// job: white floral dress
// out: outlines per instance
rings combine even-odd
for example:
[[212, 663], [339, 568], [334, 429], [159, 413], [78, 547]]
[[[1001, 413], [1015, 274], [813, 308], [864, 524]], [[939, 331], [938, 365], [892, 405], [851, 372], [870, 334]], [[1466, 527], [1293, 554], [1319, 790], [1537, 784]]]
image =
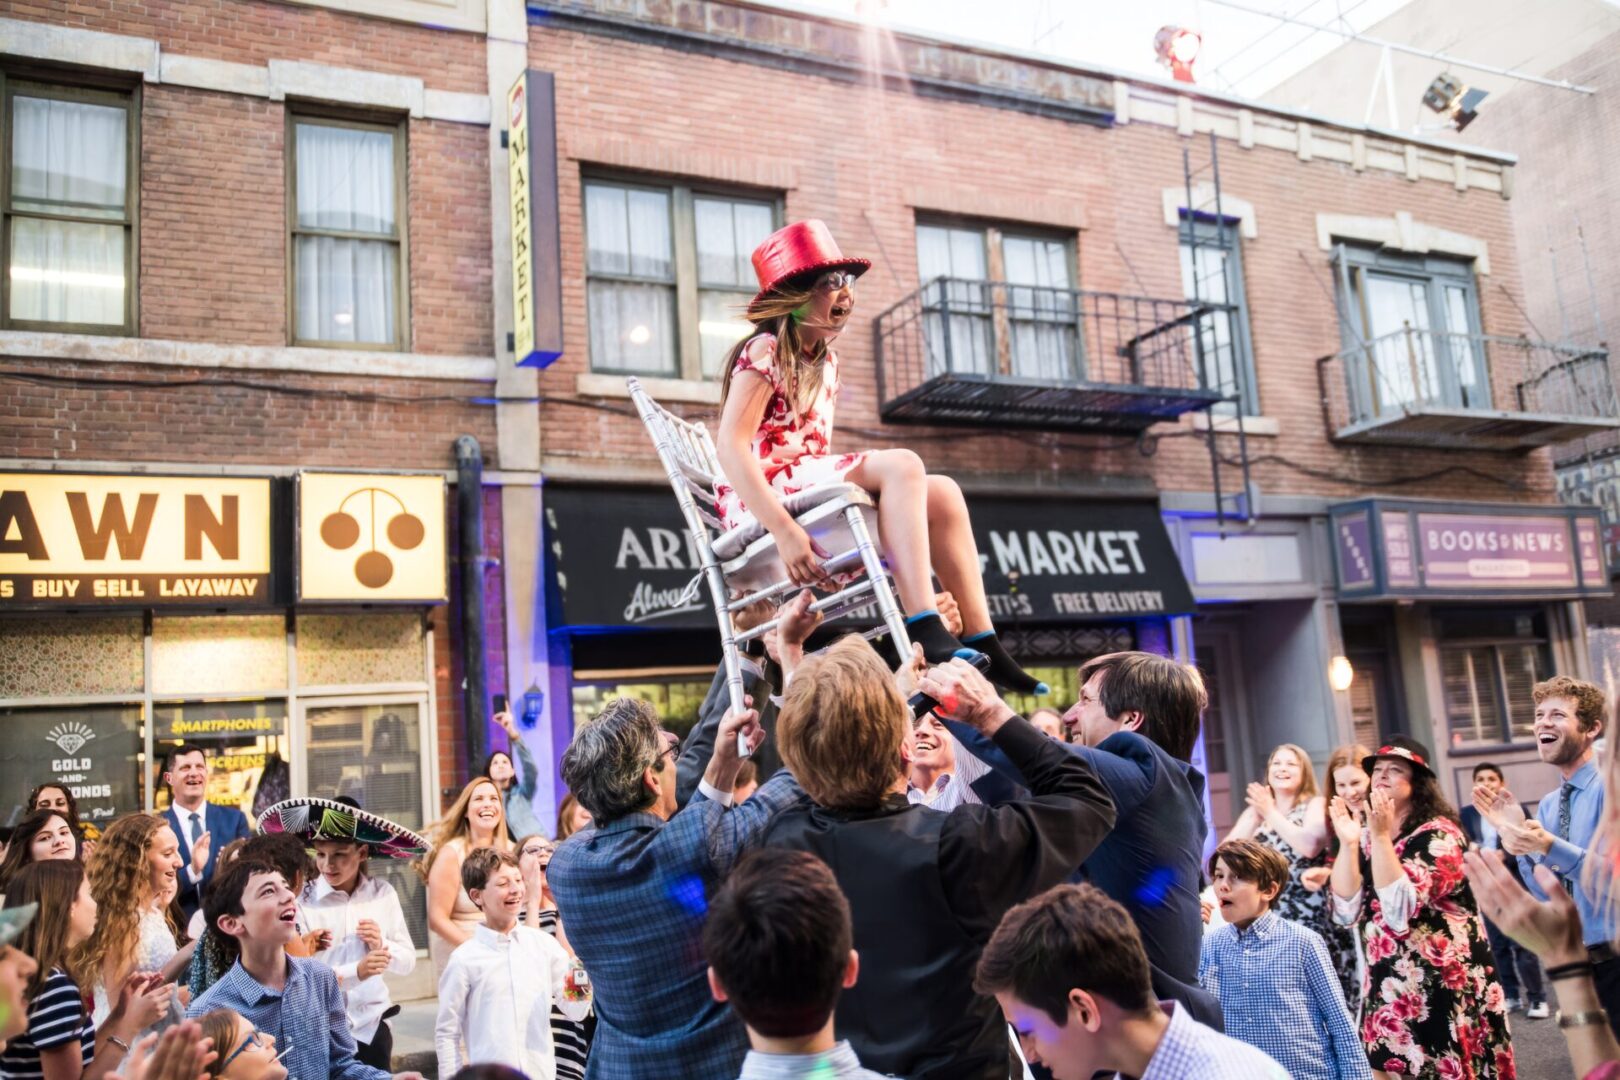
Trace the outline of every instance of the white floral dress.
[[[866, 458], [866, 452], [833, 455], [830, 448], [836, 398], [841, 387], [836, 356], [828, 350], [817, 397], [808, 408], [796, 416], [785, 394], [776, 362], [776, 338], [764, 333], [748, 341], [735, 362], [734, 372], [751, 371], [765, 378], [773, 389], [751, 447], [769, 485], [783, 497], [817, 485], [841, 481]], [[720, 482], [715, 491], [721, 519], [728, 530], [753, 518], [732, 486]]]

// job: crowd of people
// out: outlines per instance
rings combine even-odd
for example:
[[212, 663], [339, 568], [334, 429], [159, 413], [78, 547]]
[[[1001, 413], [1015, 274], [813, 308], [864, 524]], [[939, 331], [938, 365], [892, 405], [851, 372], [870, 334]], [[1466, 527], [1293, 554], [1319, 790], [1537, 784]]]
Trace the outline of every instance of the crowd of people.
[[[621, 697], [579, 729], [560, 760], [568, 792], [549, 837], [533, 812], [537, 767], [507, 712], [494, 718], [509, 734], [425, 839], [341, 797], [286, 799], [252, 822], [238, 809], [208, 802], [209, 754], [190, 743], [165, 748], [166, 809], [88, 828], [60, 778], [42, 777], [0, 863], [0, 1076], [62, 1080], [387, 1080], [394, 1060], [388, 975], [408, 975], [426, 945], [438, 993], [433, 1049], [444, 1080], [770, 1080], [891, 1076], [923, 1080], [1093, 1078], [1514, 1080], [1509, 1013], [1547, 1017], [1549, 987], [1581, 1077], [1620, 1080], [1620, 959], [1614, 952], [1620, 855], [1620, 768], [1596, 748], [1612, 717], [1597, 686], [1558, 676], [1534, 687], [1537, 751], [1562, 780], [1528, 815], [1494, 764], [1480, 763], [1462, 813], [1448, 799], [1426, 747], [1411, 738], [1333, 749], [1320, 780], [1306, 748], [1277, 746], [1228, 835], [1211, 843], [1205, 776], [1193, 765], [1207, 696], [1197, 669], [1148, 652], [1115, 652], [1084, 663], [1072, 708], [1019, 717], [996, 690], [1042, 694], [993, 629], [963, 493], [906, 449], [830, 452], [839, 371], [830, 344], [848, 323], [864, 259], [845, 259], [820, 221], [780, 229], [755, 252], [754, 330], [725, 361], [717, 452], [729, 482], [708, 494], [721, 523], [768, 532], [797, 595], [775, 610], [738, 610], [737, 629], [773, 627], [749, 640], [740, 668], [749, 707], [730, 706], [734, 671], [721, 670], [684, 742], [646, 702]], [[813, 485], [851, 485], [876, 497], [883, 544], [913, 652], [886, 658], [858, 635], [806, 646], [820, 627], [809, 586], [831, 585], [825, 553], [787, 508]], [[414, 941], [397, 892], [368, 866], [376, 859], [416, 859], [426, 883], [426, 942]]]

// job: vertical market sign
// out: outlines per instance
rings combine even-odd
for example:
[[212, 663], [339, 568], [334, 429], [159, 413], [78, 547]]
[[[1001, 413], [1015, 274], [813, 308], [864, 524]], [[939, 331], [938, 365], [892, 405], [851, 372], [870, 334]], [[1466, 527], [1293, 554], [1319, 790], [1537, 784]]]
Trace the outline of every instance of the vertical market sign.
[[511, 240], [513, 264], [514, 352], [517, 366], [546, 367], [562, 355], [562, 310], [560, 272], [560, 217], [558, 204], [554, 85], [551, 73], [530, 69], [519, 76], [506, 97], [507, 110]]

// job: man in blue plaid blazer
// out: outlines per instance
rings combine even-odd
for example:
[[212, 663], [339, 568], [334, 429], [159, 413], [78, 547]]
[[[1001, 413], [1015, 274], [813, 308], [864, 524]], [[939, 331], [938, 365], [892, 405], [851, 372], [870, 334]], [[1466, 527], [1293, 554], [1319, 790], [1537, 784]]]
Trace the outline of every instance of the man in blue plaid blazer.
[[735, 1077], [750, 1046], [745, 1029], [733, 1013], [710, 994], [700, 940], [709, 898], [741, 852], [754, 845], [773, 815], [804, 797], [798, 785], [783, 771], [762, 786], [743, 805], [729, 807], [739, 761], [737, 733], [742, 732], [756, 748], [765, 736], [754, 711], [727, 715], [720, 723], [708, 768], [689, 804], [676, 810], [676, 736], [660, 730], [656, 714], [646, 702], [622, 697], [578, 733], [561, 761], [562, 778], [592, 816], [594, 824], [557, 847], [547, 874], [566, 922], [568, 937], [594, 985], [598, 1026], [586, 1068], [589, 1080]]

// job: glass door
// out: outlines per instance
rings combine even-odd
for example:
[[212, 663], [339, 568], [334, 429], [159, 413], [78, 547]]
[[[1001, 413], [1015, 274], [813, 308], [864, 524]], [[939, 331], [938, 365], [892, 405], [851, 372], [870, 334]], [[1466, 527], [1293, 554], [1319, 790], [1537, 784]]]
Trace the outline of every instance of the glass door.
[[[352, 699], [306, 699], [300, 701], [306, 765], [303, 795], [331, 799], [347, 795], [363, 808], [419, 833], [431, 824], [424, 810], [430, 803], [424, 753], [423, 717], [428, 713], [424, 695], [386, 695]], [[371, 860], [368, 872], [391, 883], [399, 894], [413, 940], [421, 949], [428, 945], [424, 885], [412, 864], [389, 860]]]

